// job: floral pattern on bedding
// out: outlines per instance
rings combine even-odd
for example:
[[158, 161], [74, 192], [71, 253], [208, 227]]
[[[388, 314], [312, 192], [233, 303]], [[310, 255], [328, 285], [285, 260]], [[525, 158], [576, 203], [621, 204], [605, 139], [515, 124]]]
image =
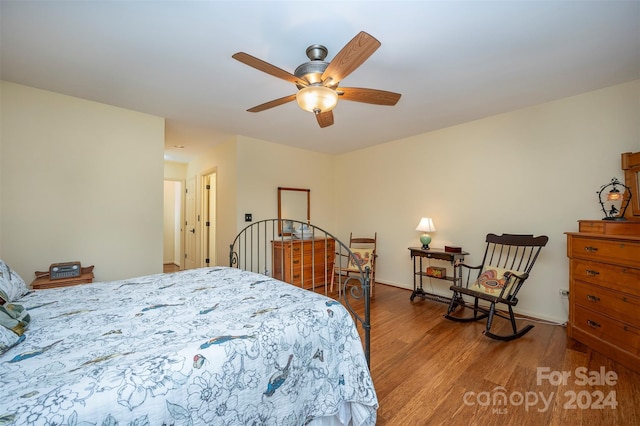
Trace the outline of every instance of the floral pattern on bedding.
[[41, 425], [137, 424], [142, 425], [303, 425], [316, 418], [336, 416], [344, 423], [375, 425], [377, 400], [358, 334], [351, 318], [343, 306], [333, 300], [261, 275], [232, 268], [217, 267], [154, 275], [133, 279], [32, 292], [19, 300], [31, 314], [31, 324], [24, 341], [0, 356], [0, 424]]

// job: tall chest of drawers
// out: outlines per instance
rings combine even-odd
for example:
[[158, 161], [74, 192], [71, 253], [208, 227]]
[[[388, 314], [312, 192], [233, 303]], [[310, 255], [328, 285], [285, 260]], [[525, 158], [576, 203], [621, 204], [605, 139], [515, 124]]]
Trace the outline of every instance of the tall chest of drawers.
[[323, 285], [330, 280], [335, 256], [335, 240], [330, 238], [321, 238], [319, 239], [299, 239], [277, 240], [272, 241], [272, 247], [273, 277], [280, 280], [308, 289], [314, 285], [319, 286]]
[[567, 253], [570, 260], [569, 309], [568, 336], [619, 362], [629, 368], [640, 372], [640, 222], [592, 221], [579, 221], [579, 233], [567, 233]]

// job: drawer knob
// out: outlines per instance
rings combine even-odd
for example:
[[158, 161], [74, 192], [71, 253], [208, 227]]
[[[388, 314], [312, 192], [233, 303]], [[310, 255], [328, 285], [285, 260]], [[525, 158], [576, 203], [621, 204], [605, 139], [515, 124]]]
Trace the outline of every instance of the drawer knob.
[[587, 295], [586, 298], [591, 302], [596, 302], [600, 301], [600, 298], [596, 296], [592, 295]]
[[599, 272], [595, 270], [586, 269], [586, 275], [591, 276], [598, 276], [599, 274]]
[[300, 263], [300, 260], [296, 259], [295, 261], [294, 259], [292, 263], [295, 265]]
[[597, 322], [591, 320], [587, 320], [587, 325], [593, 328], [598, 328], [602, 326]]
[[599, 248], [591, 246], [586, 246], [585, 249], [585, 251], [590, 252], [597, 252]]

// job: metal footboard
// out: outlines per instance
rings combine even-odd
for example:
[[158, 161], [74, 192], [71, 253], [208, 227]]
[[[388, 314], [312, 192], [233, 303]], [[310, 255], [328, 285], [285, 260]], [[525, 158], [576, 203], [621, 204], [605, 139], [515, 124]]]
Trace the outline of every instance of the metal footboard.
[[[356, 258], [346, 245], [330, 233], [314, 225], [302, 221], [282, 219], [268, 219], [252, 223], [239, 232], [230, 247], [229, 261], [230, 266], [272, 277], [340, 301], [350, 313], [362, 334], [365, 355], [368, 365], [370, 362], [370, 272], [368, 267], [363, 270]], [[334, 275], [334, 268], [345, 267], [345, 259], [351, 259], [354, 265], [358, 265], [361, 273], [346, 277]], [[291, 232], [279, 232], [291, 229]]]

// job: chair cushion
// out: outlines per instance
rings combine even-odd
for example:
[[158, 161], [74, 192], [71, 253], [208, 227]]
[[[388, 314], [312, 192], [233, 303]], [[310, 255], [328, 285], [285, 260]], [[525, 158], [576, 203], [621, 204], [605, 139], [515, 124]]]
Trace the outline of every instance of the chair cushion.
[[[487, 266], [472, 286], [473, 290], [485, 293], [489, 295], [499, 296], [506, 283], [507, 279], [504, 277], [505, 273], [510, 272], [519, 275], [523, 274], [521, 272], [492, 266]], [[508, 294], [515, 281], [512, 279], [506, 289], [504, 295]]]
[[363, 271], [367, 266], [371, 269], [373, 258], [374, 252], [373, 248], [350, 248], [350, 250], [353, 254], [356, 259], [356, 261], [351, 257], [349, 257], [349, 261], [346, 269], [358, 270], [358, 263]]
[[0, 325], [0, 355], [4, 353], [23, 340], [24, 340], [24, 335], [20, 336], [11, 330]]
[[31, 319], [30, 315], [26, 309], [21, 305], [9, 303], [0, 306], [0, 326], [4, 327], [10, 330], [20, 336], [24, 333], [29, 326]]

